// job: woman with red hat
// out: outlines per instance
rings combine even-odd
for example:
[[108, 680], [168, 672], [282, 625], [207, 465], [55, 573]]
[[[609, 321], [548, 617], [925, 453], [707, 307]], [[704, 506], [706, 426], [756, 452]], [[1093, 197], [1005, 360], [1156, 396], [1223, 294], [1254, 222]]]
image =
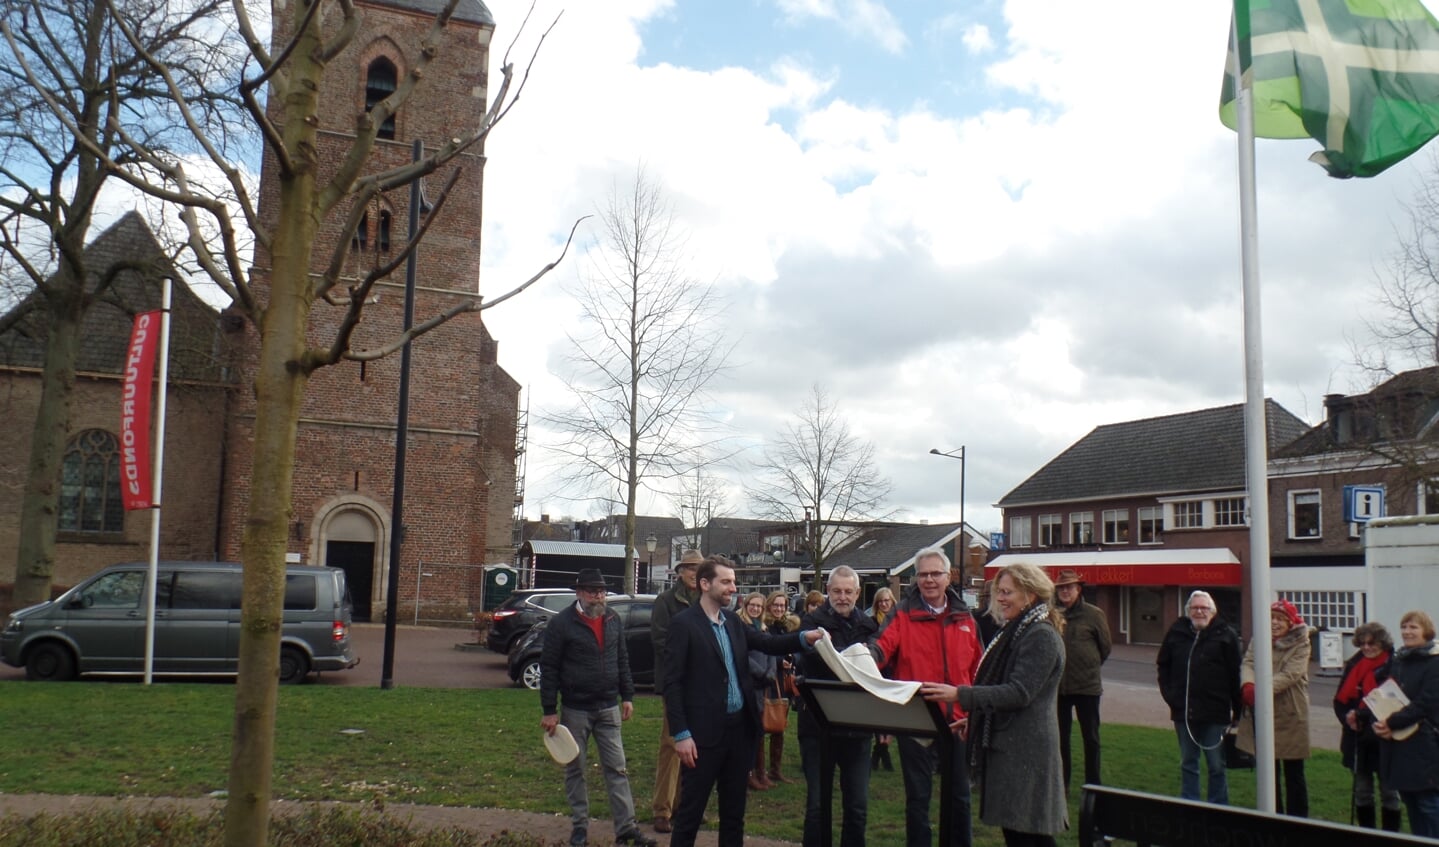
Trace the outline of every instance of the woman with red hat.
[[[1276, 795], [1276, 811], [1298, 817], [1307, 817], [1309, 808], [1304, 763], [1310, 754], [1308, 672], [1310, 656], [1310, 629], [1292, 603], [1281, 599], [1271, 605], [1271, 624], [1274, 704], [1273, 713]], [[1238, 748], [1252, 754], [1256, 750], [1253, 708], [1255, 700], [1254, 646], [1252, 640], [1241, 664], [1242, 699], [1246, 707], [1236, 740]]]

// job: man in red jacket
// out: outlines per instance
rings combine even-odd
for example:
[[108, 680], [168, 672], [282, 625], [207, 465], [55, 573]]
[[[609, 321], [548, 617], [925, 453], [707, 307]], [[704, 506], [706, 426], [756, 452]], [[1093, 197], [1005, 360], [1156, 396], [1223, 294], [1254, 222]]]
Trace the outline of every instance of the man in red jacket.
[[[907, 592], [892, 618], [875, 642], [878, 663], [892, 678], [963, 686], [971, 684], [982, 655], [976, 624], [958, 591], [950, 587], [950, 561], [941, 548], [924, 548], [915, 555], [915, 586]], [[906, 847], [928, 847], [933, 843], [929, 809], [939, 745], [925, 745], [913, 737], [899, 736], [898, 745], [906, 796]], [[951, 797], [941, 800], [953, 804], [954, 814], [950, 843], [939, 847], [971, 847], [970, 788], [965, 744], [956, 736], [950, 778]], [[951, 722], [964, 715], [956, 704], [946, 704]]]

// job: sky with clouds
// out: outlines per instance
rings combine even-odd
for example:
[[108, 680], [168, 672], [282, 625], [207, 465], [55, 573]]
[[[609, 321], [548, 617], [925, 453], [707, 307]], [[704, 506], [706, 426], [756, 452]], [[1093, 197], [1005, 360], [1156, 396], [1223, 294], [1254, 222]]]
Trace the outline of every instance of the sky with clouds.
[[[831, 394], [857, 434], [874, 442], [881, 470], [893, 483], [892, 504], [910, 520], [953, 521], [959, 510], [959, 463], [927, 453], [966, 445], [966, 517], [980, 529], [1000, 529], [995, 501], [1096, 425], [1243, 401], [1236, 139], [1216, 118], [1229, 21], [1228, 3], [1114, 0], [1103, 9], [1070, 0], [745, 0], [729, 3], [645, 0], [570, 3], [539, 0], [513, 55], [527, 56], [544, 24], [560, 12], [517, 107], [488, 141], [482, 292], [497, 295], [555, 256], [571, 224], [643, 165], [674, 201], [693, 277], [715, 281], [729, 299], [726, 322], [738, 344], [732, 369], [713, 391], [716, 406], [742, 443], [758, 446], [783, 426], [817, 383]], [[1317, 423], [1324, 393], [1365, 389], [1348, 347], [1373, 299], [1373, 280], [1392, 251], [1416, 184], [1433, 166], [1426, 152], [1372, 180], [1334, 181], [1307, 160], [1312, 141], [1258, 143], [1260, 251], [1267, 393], [1299, 417]], [[525, 295], [486, 313], [504, 366], [524, 386], [532, 419], [566, 401], [555, 376], [578, 313], [564, 289], [584, 265], [577, 259]], [[588, 516], [591, 508], [558, 492], [549, 433], [531, 423], [527, 514]], [[497, 22], [495, 60], [516, 35], [530, 0], [486, 0]], [[756, 471], [743, 460], [728, 473], [739, 492]], [[658, 499], [640, 511], [666, 513]]]

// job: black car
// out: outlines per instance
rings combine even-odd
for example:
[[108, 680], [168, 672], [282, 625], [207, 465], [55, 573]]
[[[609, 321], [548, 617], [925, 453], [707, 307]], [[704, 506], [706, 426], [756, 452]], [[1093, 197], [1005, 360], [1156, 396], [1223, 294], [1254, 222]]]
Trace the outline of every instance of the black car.
[[[652, 685], [654, 681], [655, 663], [650, 627], [655, 595], [620, 595], [610, 597], [606, 605], [619, 616], [625, 634], [632, 677], [635, 685]], [[538, 690], [540, 683], [540, 659], [548, 618], [545, 618], [516, 643], [509, 655], [509, 674], [512, 680], [528, 688]]]
[[498, 653], [509, 654], [519, 638], [525, 634], [538, 622], [551, 616], [566, 606], [574, 603], [576, 598], [574, 591], [569, 589], [526, 589], [515, 591], [494, 611], [486, 642], [488, 648]]

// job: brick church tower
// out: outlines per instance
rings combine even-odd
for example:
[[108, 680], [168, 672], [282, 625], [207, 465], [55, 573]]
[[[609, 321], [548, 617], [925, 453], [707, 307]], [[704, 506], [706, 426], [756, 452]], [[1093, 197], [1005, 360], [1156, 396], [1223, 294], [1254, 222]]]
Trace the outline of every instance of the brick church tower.
[[[467, 621], [479, 605], [483, 564], [512, 561], [518, 384], [496, 364], [497, 346], [478, 313], [468, 313], [417, 339], [412, 346], [403, 547], [399, 562], [391, 562], [392, 516], [400, 355], [321, 368], [309, 382], [298, 434], [289, 560], [342, 567], [347, 573], [358, 619], [383, 620], [389, 568], [399, 568], [398, 620]], [[416, 138], [429, 149], [478, 125], [487, 103], [487, 70], [494, 20], [480, 0], [463, 0], [441, 38], [439, 51], [410, 100], [382, 130], [366, 171], [375, 172], [409, 162]], [[352, 46], [329, 64], [320, 98], [320, 163], [331, 170], [351, 145], [357, 116], [407, 78], [442, 0], [356, 0], [363, 19]], [[418, 250], [416, 324], [479, 292], [484, 155], [477, 146], [425, 181], [432, 200], [455, 166], [463, 172]], [[260, 337], [252, 326], [237, 327], [241, 389], [228, 425], [221, 557], [237, 559], [250, 491], [254, 415], [252, 384]], [[358, 232], [341, 232], [347, 208], [332, 214], [313, 251], [313, 273], [322, 273], [339, 238], [352, 242], [343, 275], [351, 281], [393, 258], [405, 242], [409, 215], [407, 186], [370, 201]], [[371, 349], [397, 337], [403, 325], [404, 265], [374, 288], [351, 349]], [[311, 315], [310, 343], [328, 344], [345, 309], [320, 300]], [[260, 216], [272, 228], [277, 187], [274, 162], [267, 156], [261, 176]], [[268, 295], [268, 255], [257, 248], [252, 278], [262, 300]]]

